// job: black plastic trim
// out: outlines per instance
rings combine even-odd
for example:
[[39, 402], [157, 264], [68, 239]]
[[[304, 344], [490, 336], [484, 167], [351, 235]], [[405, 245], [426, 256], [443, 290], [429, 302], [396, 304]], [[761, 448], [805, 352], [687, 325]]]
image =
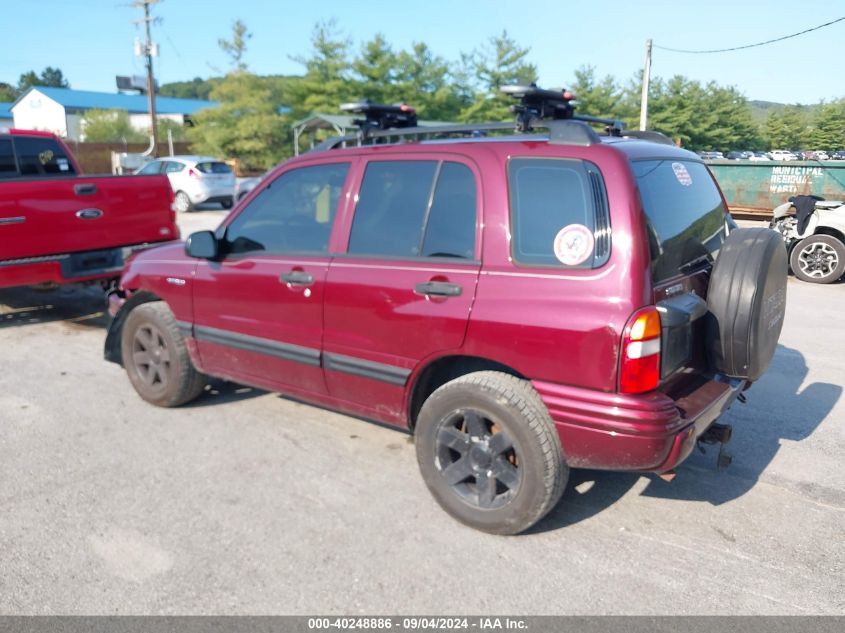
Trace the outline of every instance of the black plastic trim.
[[232, 332], [206, 326], [193, 325], [193, 337], [199, 341], [206, 341], [212, 343], [276, 357], [313, 366], [320, 366], [320, 351], [315, 349]]
[[411, 370], [333, 353], [323, 353], [323, 362], [325, 369], [364, 377], [404, 387]]

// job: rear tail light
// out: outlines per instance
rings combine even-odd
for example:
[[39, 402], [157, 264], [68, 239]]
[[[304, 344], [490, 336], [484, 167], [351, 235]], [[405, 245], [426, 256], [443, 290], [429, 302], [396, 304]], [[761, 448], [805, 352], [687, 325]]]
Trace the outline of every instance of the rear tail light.
[[621, 352], [619, 385], [621, 393], [641, 393], [653, 390], [658, 386], [660, 379], [661, 325], [659, 313], [655, 307], [651, 306], [637, 311], [629, 320], [623, 334]]
[[201, 177], [201, 172], [192, 168], [189, 168], [188, 174], [190, 177], [199, 178]]

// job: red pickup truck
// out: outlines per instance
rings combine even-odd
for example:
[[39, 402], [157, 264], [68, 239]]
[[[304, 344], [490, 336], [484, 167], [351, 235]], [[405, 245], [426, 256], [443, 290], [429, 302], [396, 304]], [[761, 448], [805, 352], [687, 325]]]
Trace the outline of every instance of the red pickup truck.
[[177, 239], [179, 234], [171, 204], [172, 192], [166, 176], [84, 176], [67, 146], [51, 133], [13, 129], [0, 134], [0, 288], [53, 282], [58, 284], [106, 280], [119, 277], [127, 254], [150, 245]]

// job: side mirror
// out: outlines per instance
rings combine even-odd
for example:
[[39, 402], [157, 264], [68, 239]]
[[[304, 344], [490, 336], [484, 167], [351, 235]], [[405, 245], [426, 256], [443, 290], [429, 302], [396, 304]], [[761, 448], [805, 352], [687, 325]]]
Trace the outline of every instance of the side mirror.
[[186, 254], [192, 257], [206, 259], [213, 259], [217, 258], [219, 251], [219, 243], [213, 231], [201, 231], [191, 234], [187, 239], [185, 245]]

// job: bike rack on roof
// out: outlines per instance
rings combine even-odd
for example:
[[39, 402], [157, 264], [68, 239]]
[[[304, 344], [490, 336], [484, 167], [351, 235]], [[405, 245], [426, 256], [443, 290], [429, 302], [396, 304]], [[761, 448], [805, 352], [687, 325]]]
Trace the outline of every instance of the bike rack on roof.
[[516, 123], [486, 123], [433, 126], [418, 126], [415, 108], [405, 105], [391, 105], [376, 104], [366, 100], [341, 105], [341, 110], [365, 115], [363, 119], [353, 120], [360, 129], [357, 134], [331, 138], [317, 145], [312, 151], [323, 151], [345, 146], [353, 142], [360, 146], [366, 141], [377, 143], [382, 139], [398, 138], [400, 142], [410, 139], [422, 139], [446, 135], [468, 137], [479, 137], [493, 131], [514, 131], [527, 134], [540, 128], [549, 130], [549, 143], [558, 144], [591, 145], [601, 142], [600, 136], [592, 129], [591, 125], [603, 125], [606, 136], [628, 136], [673, 145], [671, 140], [657, 132], [625, 131], [623, 121], [575, 114], [575, 95], [565, 90], [544, 90], [533, 84], [506, 86], [502, 88], [503, 92], [521, 101], [510, 109], [516, 114]]

